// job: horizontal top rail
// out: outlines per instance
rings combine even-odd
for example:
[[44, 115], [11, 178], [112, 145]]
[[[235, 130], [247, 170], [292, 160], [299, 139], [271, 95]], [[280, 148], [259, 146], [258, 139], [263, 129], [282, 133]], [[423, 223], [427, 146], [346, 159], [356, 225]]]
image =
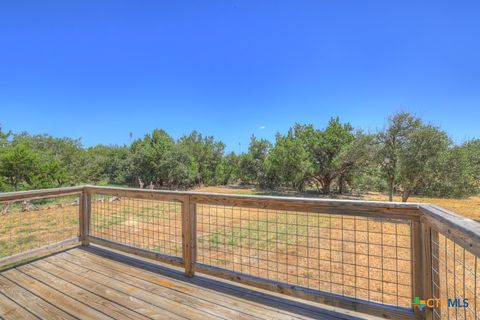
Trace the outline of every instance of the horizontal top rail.
[[370, 207], [377, 207], [405, 209], [418, 209], [418, 206], [422, 203], [404, 203], [381, 201], [350, 200], [348, 199], [329, 199], [315, 198], [293, 197], [276, 196], [232, 194], [203, 192], [185, 191], [156, 190], [132, 188], [85, 185], [84, 187], [88, 190], [99, 192], [118, 191], [141, 193], [152, 194], [150, 193], [171, 196], [185, 197], [190, 196], [198, 200], [203, 200], [216, 198], [220, 197], [226, 199], [230, 199], [235, 200], [239, 199], [256, 200], [268, 200], [272, 201], [279, 200], [286, 202], [294, 202], [311, 203], [335, 206], [351, 204], [350, 205]]
[[57, 188], [43, 189], [24, 191], [10, 192], [0, 193], [0, 201], [4, 202], [5, 201], [14, 201], [23, 200], [36, 199], [48, 197], [52, 196], [76, 194], [80, 193], [84, 190], [84, 186], [75, 186], [73, 187], [65, 187]]
[[455, 213], [440, 207], [430, 204], [426, 204], [419, 207], [420, 211], [424, 214], [421, 219], [423, 221], [439, 232], [450, 238], [466, 249], [478, 256], [480, 256], [480, 224], [477, 222], [469, 218], [461, 216]]
[[213, 205], [236, 206], [248, 207], [275, 210], [295, 210], [299, 211], [346, 215], [375, 216], [380, 216], [388, 218], [407, 219], [419, 219], [422, 213], [418, 209], [419, 204], [415, 203], [402, 203], [371, 201], [334, 199], [325, 199], [290, 197], [269, 196], [255, 195], [237, 195], [217, 193], [211, 193], [184, 191], [151, 190], [143, 189], [90, 186], [85, 186], [88, 193], [89, 192], [119, 196], [127, 196], [148, 199], [185, 201], [187, 200], [202, 204]]

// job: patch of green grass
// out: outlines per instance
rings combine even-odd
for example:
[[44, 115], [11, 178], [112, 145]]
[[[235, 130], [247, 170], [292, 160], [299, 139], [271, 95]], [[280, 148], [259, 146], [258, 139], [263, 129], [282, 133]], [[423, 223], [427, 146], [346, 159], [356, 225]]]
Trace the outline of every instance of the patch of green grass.
[[94, 226], [100, 230], [103, 230], [111, 227], [112, 226], [117, 225], [123, 223], [127, 220], [128, 216], [124, 214], [115, 214], [107, 216], [103, 216], [97, 220], [99, 221]]
[[31, 235], [26, 237], [20, 238], [19, 237], [16, 241], [16, 244], [19, 246], [23, 246], [38, 240], [38, 237], [34, 235]]
[[66, 220], [67, 224], [72, 225], [77, 225], [79, 224], [78, 217], [68, 217], [67, 222]]
[[308, 215], [288, 215], [284, 213], [278, 213], [276, 216], [266, 221], [258, 221], [254, 220], [242, 222], [240, 225], [228, 227], [206, 235], [199, 237], [199, 243], [206, 244], [210, 250], [218, 250], [221, 246], [242, 247], [247, 247], [255, 250], [259, 249], [266, 250], [275, 246], [279, 243], [295, 244], [303, 239], [306, 239], [309, 235], [317, 237], [318, 227], [327, 227], [330, 221], [320, 216]]
[[22, 234], [24, 233], [28, 233], [32, 232], [32, 229], [28, 228], [22, 228], [24, 229], [19, 229], [15, 232], [18, 233]]
[[[12, 263], [1, 266], [0, 267], [0, 271], [8, 269], [24, 263], [37, 259], [37, 257], [35, 256], [27, 258], [26, 258]], [[1, 258], [1, 254], [0, 252], [0, 256]]]
[[4, 257], [9, 255], [11, 253], [8, 250], [8, 245], [7, 241], [3, 240], [0, 240], [0, 258]]
[[[103, 230], [115, 225], [121, 224], [127, 222], [130, 218], [134, 218], [136, 222], [137, 221], [146, 223], [155, 221], [159, 219], [172, 219], [177, 213], [181, 212], [181, 208], [177, 206], [170, 208], [166, 209], [161, 205], [157, 205], [149, 207], [143, 207], [139, 208], [134, 211], [131, 209], [125, 209], [118, 213], [115, 213], [111, 215], [107, 215], [99, 217], [99, 221], [96, 226], [99, 230]], [[74, 223], [78, 225], [78, 222]]]

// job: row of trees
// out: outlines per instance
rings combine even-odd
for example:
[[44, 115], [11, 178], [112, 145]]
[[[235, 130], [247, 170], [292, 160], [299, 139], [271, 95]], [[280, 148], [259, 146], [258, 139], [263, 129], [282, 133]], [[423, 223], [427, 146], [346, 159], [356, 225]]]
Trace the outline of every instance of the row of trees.
[[186, 188], [198, 185], [248, 184], [270, 189], [281, 188], [293, 189], [298, 191], [317, 190], [323, 194], [373, 191], [388, 192], [391, 200], [394, 193], [402, 193], [402, 201], [407, 201], [410, 195], [415, 194], [455, 197], [464, 197], [480, 192], [480, 140], [475, 139], [456, 146], [444, 131], [408, 113], [398, 113], [390, 117], [384, 130], [374, 133], [365, 133], [333, 117], [325, 128], [319, 129], [310, 124], [306, 125], [295, 124], [286, 134], [277, 134], [274, 143], [252, 136], [247, 153], [225, 153], [225, 145], [211, 136], [203, 136], [195, 131], [176, 140], [166, 132], [158, 129], [129, 145], [121, 146], [99, 145], [84, 149], [79, 140], [41, 135], [33, 136], [26, 133], [16, 134], [0, 131], [0, 190], [5, 191], [64, 186], [87, 183], [125, 185], [156, 188]]

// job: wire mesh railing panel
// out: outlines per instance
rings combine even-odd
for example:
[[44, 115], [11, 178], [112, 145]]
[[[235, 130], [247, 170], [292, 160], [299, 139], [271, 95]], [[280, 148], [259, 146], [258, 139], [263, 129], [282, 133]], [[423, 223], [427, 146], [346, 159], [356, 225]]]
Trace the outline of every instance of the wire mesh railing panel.
[[409, 220], [402, 220], [356, 216], [346, 216], [295, 211], [273, 210], [232, 206], [197, 204], [197, 262], [203, 264], [278, 282], [399, 307], [411, 307], [412, 277], [411, 224]]
[[433, 319], [480, 319], [480, 279], [477, 275], [477, 271], [480, 266], [478, 259], [475, 255], [470, 252], [443, 235], [436, 232], [432, 232], [431, 237], [432, 261], [432, 301], [428, 307], [432, 307]]
[[67, 196], [53, 197], [31, 200], [0, 202], [0, 258], [6, 257], [21, 253], [47, 245], [71, 238], [79, 235], [79, 196]]
[[178, 257], [182, 257], [182, 206], [180, 202], [170, 201], [148, 200], [129, 197], [120, 197], [96, 194], [91, 199], [90, 235], [100, 238], [135, 247], [156, 252], [167, 255]]

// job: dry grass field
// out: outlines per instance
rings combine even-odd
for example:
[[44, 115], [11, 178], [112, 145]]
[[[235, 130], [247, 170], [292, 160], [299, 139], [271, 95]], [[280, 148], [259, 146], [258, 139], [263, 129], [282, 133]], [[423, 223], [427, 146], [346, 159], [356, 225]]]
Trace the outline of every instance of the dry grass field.
[[[197, 216], [198, 262], [250, 275], [300, 286], [397, 306], [409, 307], [411, 303], [411, 242], [410, 225], [408, 221], [310, 213], [295, 211], [269, 210], [228, 206], [198, 205]], [[107, 196], [97, 195], [92, 205], [92, 235], [178, 257], [182, 256], [181, 233], [181, 204], [174, 202], [127, 198], [115, 199]], [[18, 209], [0, 216], [0, 258], [76, 235], [78, 231], [78, 205], [71, 204], [71, 198], [52, 204], [39, 204], [34, 212], [22, 212]], [[463, 265], [451, 264], [463, 259], [472, 265], [472, 257], [442, 237], [438, 241], [440, 267], [448, 273], [454, 270], [456, 278], [469, 277]], [[455, 199], [411, 198], [411, 202], [430, 202], [475, 219], [479, 218], [480, 197], [459, 200]], [[266, 194], [253, 189], [216, 187], [195, 189], [196, 191], [244, 194]], [[383, 194], [369, 194], [357, 198], [367, 200], [387, 200]], [[449, 292], [458, 284], [452, 283]]]

